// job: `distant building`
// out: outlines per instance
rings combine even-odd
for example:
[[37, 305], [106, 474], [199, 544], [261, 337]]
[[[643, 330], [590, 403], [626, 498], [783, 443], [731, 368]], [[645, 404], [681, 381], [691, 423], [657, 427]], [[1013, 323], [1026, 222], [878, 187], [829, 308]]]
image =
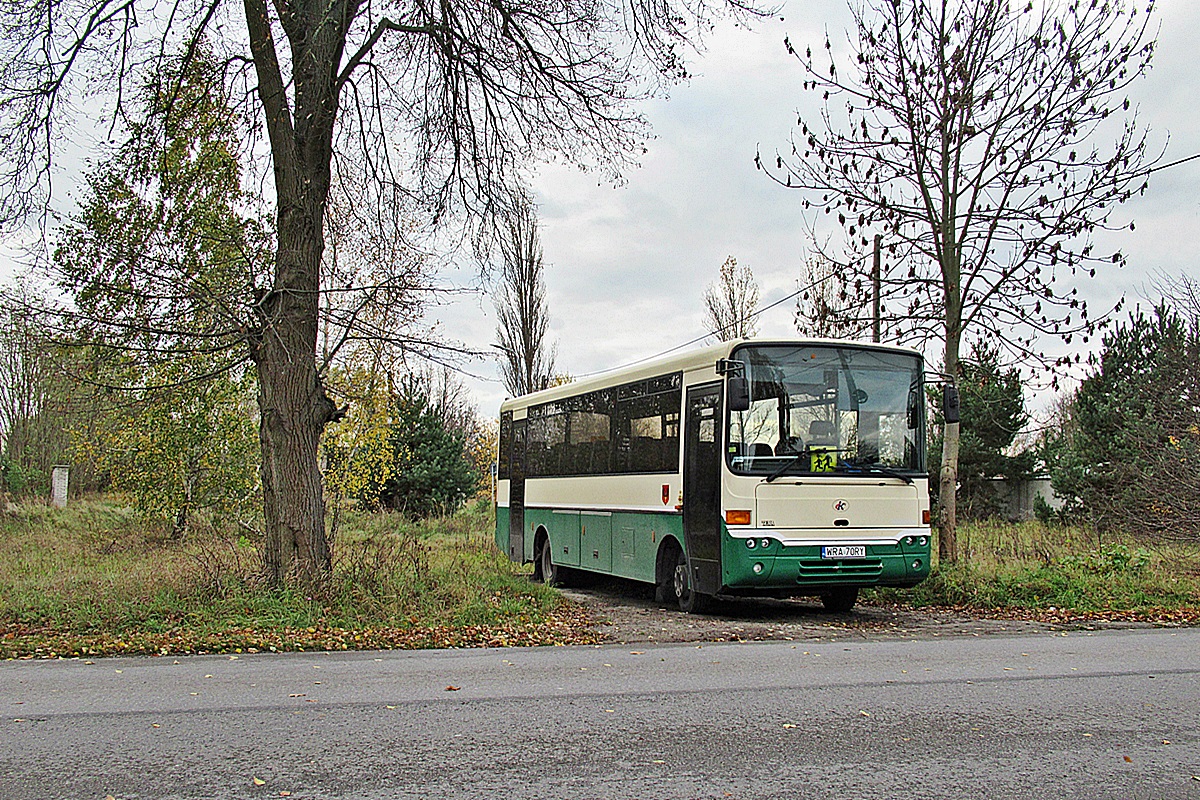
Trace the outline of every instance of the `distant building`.
[[1005, 517], [1011, 520], [1029, 520], [1035, 517], [1034, 508], [1035, 498], [1041, 497], [1051, 509], [1058, 510], [1064, 506], [1063, 501], [1054, 495], [1050, 477], [1046, 475], [1036, 475], [1029, 478], [1011, 480], [1001, 477], [990, 479], [995, 487], [997, 497], [1005, 504]]

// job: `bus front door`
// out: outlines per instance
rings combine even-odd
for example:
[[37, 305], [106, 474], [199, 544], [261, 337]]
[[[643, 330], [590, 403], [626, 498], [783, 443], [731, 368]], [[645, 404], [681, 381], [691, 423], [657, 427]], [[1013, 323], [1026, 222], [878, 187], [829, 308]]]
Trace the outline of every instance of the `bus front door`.
[[683, 484], [683, 523], [689, 567], [695, 591], [708, 595], [715, 594], [720, 585], [720, 489], [721, 441], [721, 383], [716, 383], [687, 389]]
[[508, 552], [510, 560], [519, 563], [524, 563], [524, 535], [525, 461], [527, 420], [513, 420], [512, 427], [512, 447], [510, 459], [510, 474]]

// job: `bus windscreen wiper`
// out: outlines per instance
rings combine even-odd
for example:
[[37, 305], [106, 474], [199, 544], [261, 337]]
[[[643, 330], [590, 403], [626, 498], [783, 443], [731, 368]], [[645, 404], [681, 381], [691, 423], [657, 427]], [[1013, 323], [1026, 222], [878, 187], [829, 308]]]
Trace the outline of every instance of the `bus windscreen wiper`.
[[765, 479], [765, 482], [769, 483], [780, 477], [790, 468], [800, 462], [800, 460], [808, 455], [806, 452], [795, 453], [791, 458], [778, 468]]
[[856, 464], [845, 460], [840, 466], [846, 472], [852, 474], [856, 472], [865, 474], [882, 475], [899, 479], [903, 481], [907, 484], [913, 484], [913, 480], [911, 476], [907, 475], [878, 462], [870, 464]]

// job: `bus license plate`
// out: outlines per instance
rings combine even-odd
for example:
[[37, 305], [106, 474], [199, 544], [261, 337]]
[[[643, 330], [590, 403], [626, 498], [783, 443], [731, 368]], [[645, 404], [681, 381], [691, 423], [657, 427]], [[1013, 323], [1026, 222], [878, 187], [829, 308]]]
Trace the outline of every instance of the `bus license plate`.
[[824, 546], [821, 550], [821, 558], [826, 559], [866, 558], [866, 547], [861, 545], [857, 546]]

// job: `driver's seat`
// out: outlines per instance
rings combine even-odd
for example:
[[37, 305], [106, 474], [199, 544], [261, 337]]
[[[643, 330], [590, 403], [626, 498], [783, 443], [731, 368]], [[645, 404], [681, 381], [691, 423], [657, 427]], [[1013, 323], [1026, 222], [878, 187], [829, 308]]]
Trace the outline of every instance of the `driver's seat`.
[[836, 436], [833, 423], [821, 420], [814, 420], [810, 422], [809, 431], [809, 442], [810, 446], [832, 446], [836, 445]]

